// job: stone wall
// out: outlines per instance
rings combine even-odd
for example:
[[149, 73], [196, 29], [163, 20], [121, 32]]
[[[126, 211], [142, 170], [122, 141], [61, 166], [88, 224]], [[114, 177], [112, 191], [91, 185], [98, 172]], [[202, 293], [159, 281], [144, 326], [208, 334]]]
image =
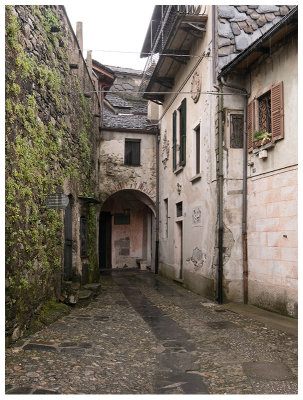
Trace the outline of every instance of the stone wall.
[[223, 5], [218, 7], [218, 66], [219, 71], [227, 64], [233, 60], [238, 54], [259, 38], [274, 25], [282, 19], [290, 10], [294, 6], [278, 5], [243, 5], [239, 6]]
[[92, 206], [83, 206], [78, 199], [78, 195], [95, 197], [95, 187], [97, 158], [96, 145], [98, 130], [98, 121], [94, 116], [99, 108], [97, 96], [89, 96], [84, 94], [94, 89], [81, 52], [63, 7], [55, 6], [6, 6], [6, 301], [7, 335], [15, 339], [21, 336], [47, 299], [59, 299], [63, 269], [64, 228], [63, 223], [64, 212], [45, 208], [45, 200], [48, 195], [60, 192], [69, 195], [74, 204], [73, 223], [73, 274], [81, 276], [82, 268], [80, 253], [79, 224], [80, 216], [85, 215], [88, 219], [88, 236], [91, 240], [88, 245], [88, 256], [85, 262], [89, 262], [92, 276], [97, 265], [95, 232], [96, 228], [96, 217]]

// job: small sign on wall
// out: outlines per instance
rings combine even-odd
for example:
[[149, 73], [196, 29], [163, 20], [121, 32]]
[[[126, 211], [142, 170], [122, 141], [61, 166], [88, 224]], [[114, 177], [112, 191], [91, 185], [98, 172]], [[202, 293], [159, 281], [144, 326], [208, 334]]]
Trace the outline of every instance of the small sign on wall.
[[69, 199], [68, 196], [62, 193], [58, 193], [54, 194], [48, 195], [45, 201], [46, 207], [50, 209], [65, 209], [69, 203]]
[[192, 213], [192, 225], [195, 226], [202, 226], [202, 214], [201, 207], [198, 206], [198, 207], [193, 208]]

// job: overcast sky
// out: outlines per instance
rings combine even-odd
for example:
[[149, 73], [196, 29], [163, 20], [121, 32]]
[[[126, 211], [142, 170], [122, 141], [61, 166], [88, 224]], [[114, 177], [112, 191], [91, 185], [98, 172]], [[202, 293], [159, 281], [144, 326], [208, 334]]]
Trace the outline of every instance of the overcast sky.
[[[152, 14], [155, 2], [149, 1], [108, 1], [91, 2], [63, 2], [74, 30], [76, 33], [76, 22], [81, 21], [83, 24], [83, 36], [84, 58], [87, 50], [92, 50], [92, 57], [101, 63], [107, 65], [126, 67], [141, 70], [145, 68], [146, 58], [140, 59], [140, 53]], [[128, 54], [122, 52], [135, 52], [135, 54]]]

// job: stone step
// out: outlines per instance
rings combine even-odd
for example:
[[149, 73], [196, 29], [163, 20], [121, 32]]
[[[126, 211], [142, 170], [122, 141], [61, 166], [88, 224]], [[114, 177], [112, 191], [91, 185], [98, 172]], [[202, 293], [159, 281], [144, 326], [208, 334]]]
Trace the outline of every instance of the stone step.
[[98, 295], [100, 293], [101, 289], [101, 284], [99, 283], [89, 283], [91, 284], [86, 284], [82, 286], [82, 289], [87, 290], [88, 290], [92, 291], [94, 296]]
[[140, 260], [139, 264], [139, 268], [140, 270], [144, 270], [151, 269], [151, 267], [150, 263], [146, 260]]
[[79, 301], [84, 300], [89, 300], [91, 299], [93, 295], [93, 291], [86, 289], [80, 289], [78, 293], [78, 297]]

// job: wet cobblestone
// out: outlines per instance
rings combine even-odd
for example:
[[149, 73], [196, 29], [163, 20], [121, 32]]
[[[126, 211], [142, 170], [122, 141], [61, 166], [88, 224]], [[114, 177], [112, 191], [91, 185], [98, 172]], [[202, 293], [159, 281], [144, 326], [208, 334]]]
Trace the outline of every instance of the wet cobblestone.
[[[71, 313], [39, 332], [18, 342], [6, 350], [6, 393], [115, 394], [185, 394], [199, 393], [222, 394], [297, 394], [297, 337], [280, 330], [274, 329], [248, 316], [244, 316], [209, 301], [185, 289], [178, 284], [146, 271], [126, 271], [102, 277], [102, 293], [87, 306], [74, 308]], [[267, 366], [272, 368], [272, 374], [265, 374]]]

